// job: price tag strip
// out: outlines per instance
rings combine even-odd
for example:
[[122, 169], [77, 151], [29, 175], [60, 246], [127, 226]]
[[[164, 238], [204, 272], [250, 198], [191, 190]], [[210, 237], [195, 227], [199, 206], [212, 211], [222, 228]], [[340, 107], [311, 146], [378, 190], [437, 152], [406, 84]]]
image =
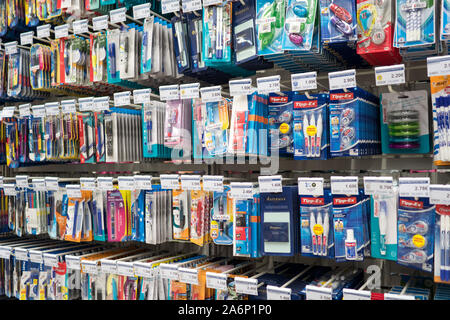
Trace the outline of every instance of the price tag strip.
[[351, 69], [351, 70], [340, 71], [336, 72], [332, 72], [328, 74], [329, 80], [329, 84], [330, 90], [335, 90], [356, 87], [356, 73], [355, 69]]
[[327, 288], [319, 287], [311, 285], [307, 285], [306, 288], [306, 300], [332, 300], [332, 288]]
[[135, 188], [138, 190], [152, 190], [152, 176], [148, 175], [136, 175], [134, 176]]
[[226, 290], [227, 288], [227, 276], [226, 274], [210, 272], [206, 272], [206, 287], [208, 288], [222, 290]]
[[230, 197], [234, 199], [251, 199], [253, 196], [253, 184], [249, 182], [234, 182], [230, 183]]
[[196, 269], [188, 268], [184, 268], [180, 267], [179, 269], [178, 267], [179, 277], [179, 281], [185, 283], [191, 284], [194, 285], [198, 285], [198, 270]]
[[386, 195], [391, 194], [393, 191], [393, 178], [388, 176], [376, 177], [365, 176], [363, 179], [364, 181], [364, 190], [366, 195], [376, 195], [374, 194]]
[[280, 92], [280, 75], [276, 75], [276, 76], [265, 77], [261, 78], [257, 78], [257, 89], [259, 94], [266, 94]]
[[376, 86], [388, 85], [399, 84], [405, 83], [405, 67], [403, 63], [398, 65], [386, 66], [379, 67], [375, 67], [375, 72]]
[[160, 177], [161, 188], [164, 189], [169, 189], [176, 190], [180, 189], [179, 176], [176, 174], [161, 174]]
[[320, 177], [316, 178], [307, 178], [299, 177], [298, 180], [298, 191], [299, 195], [321, 196], [325, 195], [324, 194], [324, 187], [323, 189], [324, 182], [324, 178]]
[[165, 279], [174, 280], [179, 280], [179, 276], [178, 267], [176, 264], [169, 264], [161, 263], [159, 267], [161, 277]]
[[181, 175], [181, 186], [182, 190], [201, 190], [200, 175]]
[[120, 190], [127, 190], [132, 191], [136, 189], [135, 186], [134, 176], [119, 176], [118, 179], [118, 186]]
[[252, 80], [250, 79], [244, 79], [240, 80], [233, 80], [229, 81], [229, 86], [230, 94], [231, 96], [246, 95], [252, 94], [254, 90], [252, 87]]
[[160, 100], [165, 101], [174, 100], [178, 100], [179, 98], [179, 86], [177, 85], [167, 85], [165, 86], [160, 86], [159, 89], [160, 96]]
[[258, 294], [258, 289], [257, 291], [258, 285], [258, 281], [257, 279], [238, 277], [234, 277], [235, 283], [235, 288], [237, 293], [257, 296]]
[[447, 56], [429, 57], [427, 59], [427, 69], [428, 77], [435, 76], [442, 76], [449, 75], [450, 73], [450, 55], [445, 55]]
[[199, 94], [200, 84], [198, 83], [194, 83], [190, 84], [183, 84], [179, 86], [180, 96], [181, 99], [194, 99], [199, 98]]
[[200, 92], [202, 101], [206, 103], [207, 102], [218, 102], [222, 100], [221, 90], [221, 86], [212, 86], [214, 87], [210, 87], [200, 88]]
[[266, 286], [267, 294], [267, 300], [291, 300], [291, 294], [292, 292], [291, 288], [282, 288], [274, 286], [268, 285]]
[[133, 91], [133, 95], [134, 103], [137, 104], [145, 103], [149, 103], [151, 98], [151, 89], [149, 88], [145, 88], [147, 89], [138, 89]]
[[206, 191], [211, 191], [223, 192], [224, 190], [223, 183], [224, 177], [222, 176], [217, 176], [205, 175], [201, 178], [203, 178], [203, 189]]
[[313, 90], [317, 89], [317, 71], [313, 71], [313, 72], [302, 73], [298, 74], [292, 74], [291, 77], [291, 81], [292, 91], [300, 91]]
[[349, 176], [345, 177], [341, 176], [331, 176], [331, 190], [332, 194], [353, 195], [357, 195], [359, 194], [358, 185], [358, 177], [356, 176]]
[[430, 203], [433, 204], [450, 205], [450, 185], [445, 185], [431, 184], [429, 185]]
[[278, 175], [274, 176], [260, 176], [258, 177], [259, 187], [260, 193], [280, 193], [283, 191], [282, 188], [282, 179], [281, 175]]
[[399, 197], [429, 197], [429, 192], [430, 178], [426, 177], [421, 178], [417, 178], [401, 177], [399, 180]]

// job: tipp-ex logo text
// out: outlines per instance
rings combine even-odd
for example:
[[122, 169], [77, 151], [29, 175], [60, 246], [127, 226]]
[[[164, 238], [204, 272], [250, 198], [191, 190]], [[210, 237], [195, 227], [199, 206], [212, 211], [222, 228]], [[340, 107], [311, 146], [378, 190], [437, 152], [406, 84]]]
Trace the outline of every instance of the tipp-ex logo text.
[[316, 100], [312, 100], [310, 101], [295, 101], [294, 104], [294, 108], [312, 108], [317, 107], [318, 103], [318, 101]]
[[288, 101], [288, 97], [286, 96], [282, 97], [270, 97], [269, 100], [270, 103], [287, 103]]
[[357, 198], [355, 197], [348, 197], [344, 198], [334, 198], [333, 200], [333, 204], [336, 205], [343, 205], [356, 204], [357, 202]]
[[324, 205], [324, 198], [318, 198], [314, 197], [310, 198], [303, 198], [302, 196], [301, 200], [301, 204], [304, 205]]
[[423, 202], [419, 201], [408, 200], [404, 199], [400, 199], [400, 206], [405, 207], [419, 209], [423, 209]]
[[438, 214], [445, 215], [450, 215], [450, 206], [446, 205], [436, 205], [436, 211]]
[[336, 93], [330, 94], [330, 100], [349, 100], [354, 98], [354, 96], [353, 92], [350, 92], [346, 93]]

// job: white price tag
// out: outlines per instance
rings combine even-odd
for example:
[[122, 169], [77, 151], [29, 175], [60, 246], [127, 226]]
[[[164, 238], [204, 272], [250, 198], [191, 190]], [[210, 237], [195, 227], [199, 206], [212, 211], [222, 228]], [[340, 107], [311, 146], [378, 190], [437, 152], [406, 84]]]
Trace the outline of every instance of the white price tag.
[[161, 188], [164, 189], [171, 189], [176, 190], [180, 189], [179, 176], [176, 174], [161, 174], [160, 177]]
[[0, 188], [3, 188], [4, 183], [3, 180], [3, 176], [0, 176]]
[[82, 194], [81, 195], [80, 185], [78, 184], [68, 184], [67, 186], [66, 184], [66, 189], [67, 197], [72, 198], [81, 198]]
[[420, 178], [416, 178], [401, 177], [399, 180], [399, 197], [429, 197], [429, 192], [430, 178], [426, 177]]
[[198, 271], [197, 269], [185, 268], [180, 267], [178, 270], [179, 272], [179, 281], [185, 283], [191, 284], [194, 285], [198, 285]]
[[85, 273], [93, 274], [94, 275], [98, 274], [99, 270], [99, 268], [97, 264], [97, 261], [83, 260], [81, 263], [82, 271]]
[[234, 199], [249, 199], [253, 197], [253, 184], [249, 182], [231, 182], [230, 185], [230, 197]]
[[97, 177], [97, 186], [99, 190], [108, 191], [108, 190], [112, 190], [114, 189], [113, 184], [113, 178], [111, 177]]
[[169, 13], [180, 11], [180, 5], [179, 0], [161, 0], [161, 4], [162, 12], [163, 15]]
[[57, 102], [53, 102], [49, 103], [45, 103], [45, 108], [46, 116], [50, 116], [59, 115], [60, 111], [59, 107], [59, 103]]
[[257, 89], [259, 94], [267, 94], [271, 93], [280, 92], [280, 75], [274, 75], [276, 76], [271, 76], [267, 77], [257, 78]]
[[134, 262], [134, 272], [136, 276], [140, 276], [146, 278], [152, 278], [154, 275], [154, 270], [151, 264], [142, 262]]
[[393, 191], [393, 177], [386, 176], [378, 177], [365, 176], [363, 179], [364, 179], [364, 191], [366, 195], [385, 194], [391, 194]]
[[150, 3], [146, 3], [142, 4], [133, 6], [133, 15], [134, 19], [144, 19], [150, 17]]
[[109, 96], [102, 96], [104, 97], [99, 97], [93, 98], [93, 100], [94, 110], [98, 111], [102, 111], [109, 110], [109, 100], [110, 100]]
[[37, 26], [37, 37], [40, 38], [49, 38], [50, 36], [51, 25], [49, 24], [44, 24], [46, 25], [41, 25]]
[[31, 107], [32, 109], [32, 113], [34, 117], [38, 118], [42, 118], [46, 116], [45, 109], [45, 105], [36, 105]]
[[6, 196], [16, 196], [16, 188], [15, 184], [9, 183], [10, 184], [4, 183], [3, 186], [4, 192]]
[[261, 18], [256, 20], [256, 23], [258, 27], [258, 35], [266, 33], [270, 33], [272, 30], [272, 25], [270, 25], [276, 21], [276, 18], [274, 17], [270, 17], [268, 18]]
[[450, 205], [450, 185], [434, 184], [429, 184], [430, 203], [433, 204]]
[[332, 300], [332, 288], [327, 288], [319, 287], [311, 285], [307, 285], [306, 288], [306, 300]]
[[384, 66], [379, 67], [375, 67], [375, 72], [376, 86], [388, 85], [399, 84], [405, 83], [405, 67], [403, 63], [398, 65]]
[[65, 257], [66, 266], [68, 269], [77, 270], [81, 270], [80, 259], [81, 258], [77, 256], [67, 255]]
[[4, 42], [5, 50], [6, 55], [12, 55], [17, 53], [18, 51], [17, 47], [18, 43], [17, 41], [14, 41], [5, 43]]
[[85, 111], [92, 111], [94, 107], [93, 106], [93, 97], [87, 97], [85, 98], [80, 98], [78, 99], [79, 107], [80, 111], [84, 112]]
[[179, 86], [180, 96], [181, 99], [192, 99], [199, 98], [199, 92], [200, 84], [198, 83], [193, 83], [189, 84], [183, 84]]
[[104, 15], [96, 17], [93, 17], [92, 21], [93, 23], [93, 29], [96, 31], [104, 29], [108, 29], [108, 15]]
[[235, 288], [237, 293], [251, 295], [258, 295], [258, 291], [257, 288], [258, 284], [258, 280], [256, 279], [239, 277], [235, 277]]
[[68, 37], [69, 33], [69, 25], [67, 24], [62, 24], [64, 25], [59, 25], [54, 28], [55, 39], [59, 39], [61, 38]]
[[30, 262], [35, 263], [41, 264], [43, 263], [43, 259], [42, 252], [37, 250], [29, 250], [29, 258]]
[[80, 177], [80, 188], [81, 190], [94, 191], [96, 190], [96, 178], [92, 177]]
[[230, 94], [231, 96], [246, 95], [252, 94], [254, 90], [254, 88], [252, 88], [252, 80], [250, 79], [243, 79], [241, 80], [233, 80], [229, 81], [229, 88]]
[[182, 0], [182, 7], [183, 13], [192, 12], [192, 11], [201, 10], [202, 8], [202, 1], [200, 0]]
[[204, 175], [203, 178], [203, 190], [206, 191], [212, 191], [223, 192], [224, 189], [223, 184], [224, 177], [222, 176], [216, 176]]
[[226, 290], [227, 288], [227, 276], [226, 274], [210, 272], [206, 272], [206, 287], [208, 288], [222, 290]]
[[148, 175], [134, 175], [134, 179], [135, 185], [136, 190], [152, 190], [152, 176]]
[[395, 294], [391, 294], [387, 293], [385, 294], [384, 295], [384, 300], [415, 300], [415, 297], [413, 296], [405, 295]]
[[291, 77], [291, 81], [292, 91], [298, 91], [313, 90], [317, 89], [317, 71], [313, 71], [313, 72], [302, 73], [298, 74], [292, 74]]
[[25, 32], [20, 34], [20, 41], [21, 45], [31, 45], [33, 44], [33, 40], [34, 32], [32, 31], [28, 31], [30, 32]]
[[61, 101], [61, 105], [62, 113], [65, 114], [76, 113], [76, 101], [75, 99], [71, 99], [69, 100], [65, 100]]
[[258, 177], [259, 187], [260, 193], [281, 193], [282, 191], [282, 176], [280, 175], [276, 175], [274, 176], [260, 176]]
[[114, 103], [115, 107], [124, 106], [129, 105], [131, 102], [131, 92], [129, 91], [124, 92], [114, 93]]
[[331, 190], [332, 194], [353, 195], [357, 195], [359, 194], [358, 185], [358, 177], [356, 176], [331, 176]]
[[149, 88], [145, 89], [141, 89], [135, 90], [133, 92], [134, 104], [149, 103], [151, 98], [151, 89]]
[[329, 80], [329, 84], [330, 90], [335, 90], [349, 88], [356, 87], [356, 73], [355, 69], [351, 69], [351, 70], [340, 71], [336, 72], [332, 72], [328, 74]]
[[49, 191], [57, 191], [59, 190], [59, 186], [58, 181], [59, 183], [59, 178], [57, 177], [45, 177], [45, 188]]
[[427, 60], [427, 67], [428, 77], [435, 76], [441, 76], [450, 75], [450, 55], [445, 55], [447, 56], [428, 57]]
[[298, 194], [300, 195], [319, 196], [323, 196], [324, 192], [324, 188], [323, 187], [324, 183], [324, 179], [323, 177], [313, 178], [307, 178], [299, 177], [298, 180]]
[[16, 182], [16, 186], [19, 188], [27, 188], [29, 187], [28, 180], [28, 176], [26, 175], [17, 175], [15, 178]]
[[81, 19], [83, 20], [78, 20], [74, 21], [72, 25], [74, 34], [78, 34], [87, 33], [89, 32], [88, 24], [88, 20], [86, 19]]
[[31, 104], [21, 104], [23, 105], [19, 105], [19, 113], [20, 117], [26, 117], [31, 115], [31, 110], [30, 112]]
[[15, 106], [7, 106], [9, 107], [4, 107], [2, 111], [1, 116], [2, 118], [6, 118], [13, 117], [15, 110]]
[[168, 85], [164, 86], [160, 86], [159, 88], [160, 96], [160, 100], [164, 101], [175, 100], [179, 99], [179, 86], [177, 85]]
[[104, 273], [116, 274], [117, 272], [117, 265], [115, 260], [105, 259], [100, 259], [100, 270]]
[[32, 181], [32, 186], [34, 190], [39, 191], [44, 191], [46, 190], [45, 179], [43, 178], [33, 178]]
[[160, 271], [160, 274], [162, 278], [172, 280], [179, 280], [178, 266], [174, 264], [169, 264], [161, 263], [159, 267]]
[[292, 291], [291, 288], [284, 288], [268, 285], [266, 286], [267, 294], [267, 300], [291, 300], [291, 295]]
[[201, 190], [200, 175], [181, 175], [181, 189], [184, 190]]
[[11, 252], [11, 248], [6, 246], [1, 246], [0, 249], [0, 258], [3, 259], [10, 259]]
[[127, 9], [128, 8], [124, 7], [122, 8], [121, 8], [113, 10], [110, 11], [110, 19], [111, 23], [115, 24], [116, 23], [125, 22], [126, 20], [126, 13]]
[[136, 189], [135, 186], [134, 176], [119, 176], [118, 179], [118, 186], [120, 190], [129, 190], [131, 191]]
[[43, 262], [45, 266], [52, 267], [58, 267], [58, 261], [59, 263], [58, 255], [55, 254], [45, 253], [43, 255]]
[[212, 86], [214, 87], [210, 87], [200, 88], [200, 90], [201, 98], [204, 103], [209, 102], [218, 102], [222, 100], [221, 90], [221, 86]]
[[134, 275], [134, 269], [133, 264], [132, 262], [118, 261], [117, 262], [117, 274], [124, 276], [129, 276], [133, 277]]
[[362, 290], [357, 290], [345, 288], [343, 290], [343, 300], [371, 300], [371, 293], [370, 291]]
[[223, 1], [221, 0], [203, 0], [203, 7], [205, 7], [213, 5], [218, 5], [222, 4]]
[[28, 254], [28, 250], [23, 248], [15, 248], [14, 251], [14, 255], [16, 260], [24, 261], [28, 261], [29, 259]]

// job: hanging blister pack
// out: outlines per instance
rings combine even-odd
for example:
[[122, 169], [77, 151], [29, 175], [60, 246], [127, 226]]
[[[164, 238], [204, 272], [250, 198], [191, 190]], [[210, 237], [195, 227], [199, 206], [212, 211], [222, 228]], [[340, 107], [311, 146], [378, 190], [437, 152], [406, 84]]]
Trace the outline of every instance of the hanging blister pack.
[[269, 142], [271, 153], [275, 153], [284, 156], [292, 157], [294, 150], [294, 111], [292, 99], [294, 92], [285, 92], [281, 95], [273, 93], [269, 94], [268, 115], [269, 137]]
[[94, 114], [90, 112], [87, 112], [78, 114], [78, 128], [80, 148], [80, 163], [95, 163], [96, 156], [95, 145], [95, 127], [94, 120], [95, 122]]
[[190, 230], [189, 234], [190, 238], [190, 242], [194, 243], [199, 246], [203, 246], [209, 242], [210, 232], [209, 233], [210, 221], [210, 213], [213, 195], [213, 192], [208, 192], [201, 190], [191, 190], [190, 193]]
[[257, 36], [255, 24], [255, 15], [256, 11], [255, 4], [255, 0], [251, 0], [244, 3], [239, 2], [233, 3], [233, 15], [232, 19], [234, 39], [234, 49], [236, 53], [236, 64], [244, 63], [253, 59], [257, 56], [257, 47], [256, 38]]
[[190, 211], [191, 205], [190, 192], [186, 190], [174, 190], [172, 193], [172, 211], [173, 219], [172, 217], [173, 229], [173, 239], [180, 240], [189, 240], [190, 238], [189, 232], [190, 228]]
[[287, 4], [286, 13], [286, 22], [284, 25], [282, 45], [283, 50], [297, 50], [308, 51], [311, 49], [317, 8], [317, 0], [289, 0]]
[[189, 49], [189, 44], [187, 28], [187, 21], [185, 16], [178, 17], [174, 16], [171, 21], [173, 26], [172, 30], [173, 34], [174, 44], [174, 50], [177, 63], [178, 72], [182, 73], [190, 68]]
[[217, 63], [231, 62], [231, 26], [232, 6], [231, 2], [225, 2], [221, 4], [208, 6], [203, 8], [203, 28], [202, 32], [203, 36], [203, 58], [207, 66], [213, 66]]
[[107, 82], [107, 41], [105, 33], [97, 33], [90, 35], [90, 71], [90, 81], [95, 82]]
[[112, 30], [107, 30], [107, 43], [108, 47], [107, 51], [108, 55], [107, 59], [108, 79], [108, 83], [116, 83], [120, 81], [120, 63], [119, 59], [120, 45], [120, 30], [116, 29]]
[[356, 31], [356, 6], [354, 0], [319, 0], [320, 17], [321, 27], [321, 38], [324, 43], [333, 43], [353, 41], [357, 40]]
[[434, 282], [450, 282], [450, 212], [450, 207], [446, 205], [436, 205], [435, 212], [436, 212], [435, 219], [435, 236], [434, 243], [435, 241], [434, 254]]
[[229, 198], [230, 186], [224, 186], [224, 192], [214, 192], [213, 202], [213, 206], [211, 210], [211, 218], [210, 233], [211, 237], [215, 244], [224, 245], [233, 245], [233, 223], [234, 219], [233, 210], [233, 199]]
[[282, 45], [283, 33], [285, 25], [286, 5], [286, 0], [256, 0], [256, 23], [258, 51], [258, 55], [275, 54], [282, 53]]
[[154, 16], [152, 16], [144, 20], [143, 31], [141, 50], [141, 55], [140, 72], [143, 73], [152, 72], [152, 61], [154, 29]]

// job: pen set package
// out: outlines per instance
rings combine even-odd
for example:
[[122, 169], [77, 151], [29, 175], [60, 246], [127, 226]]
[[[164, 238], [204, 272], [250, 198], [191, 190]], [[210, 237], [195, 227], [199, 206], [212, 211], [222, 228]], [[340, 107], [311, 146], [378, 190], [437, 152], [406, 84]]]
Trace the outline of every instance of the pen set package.
[[79, 85], [89, 85], [89, 67], [90, 63], [89, 40], [79, 37], [71, 36], [69, 37], [60, 39], [60, 80], [62, 84]]
[[256, 0], [256, 21], [257, 39], [258, 55], [281, 54], [283, 53], [282, 47], [283, 35], [285, 26], [286, 12], [286, 0]]
[[25, 230], [28, 235], [37, 235], [42, 234], [47, 232], [47, 216], [46, 212], [45, 191], [35, 191], [31, 189], [25, 189], [26, 193], [25, 204]]
[[296, 50], [307, 51], [311, 49], [317, 10], [317, 0], [303, 0], [299, 1], [295, 0], [288, 0], [287, 3], [285, 23], [283, 27], [283, 33], [282, 46], [283, 50], [296, 51]]
[[96, 163], [101, 163], [106, 161], [106, 155], [105, 148], [106, 150], [105, 137], [105, 124], [104, 113], [102, 112], [95, 112], [94, 114], [95, 132], [95, 153]]
[[212, 239], [215, 244], [224, 245], [233, 245], [233, 225], [234, 221], [233, 200], [229, 197], [230, 187], [228, 186], [224, 186], [224, 192], [214, 192], [213, 201], [213, 205], [211, 210], [210, 227], [210, 234]]
[[190, 238], [189, 232], [190, 228], [190, 207], [191, 209], [190, 200], [190, 192], [186, 190], [174, 190], [172, 193], [172, 208], [173, 216], [172, 220], [173, 224], [173, 239], [180, 240], [189, 240]]
[[129, 25], [120, 32], [119, 41], [119, 54], [118, 58], [119, 66], [119, 71], [120, 79], [131, 79], [137, 77], [137, 65], [138, 67], [137, 58], [138, 54], [137, 49], [138, 47], [137, 42], [138, 34], [133, 24]]
[[92, 241], [93, 237], [92, 218], [95, 213], [91, 211], [93, 207], [88, 204], [92, 201], [92, 191], [82, 191], [82, 198], [68, 198], [67, 206], [65, 207], [66, 211], [65, 212], [67, 217], [66, 224], [65, 240], [70, 241], [78, 242], [83, 241]]
[[379, 121], [380, 115], [378, 98], [364, 90], [358, 87], [348, 88], [348, 92], [341, 90], [332, 91], [330, 94], [329, 111], [330, 123], [330, 153], [331, 157], [371, 155], [380, 153], [380, 138]]
[[397, 219], [398, 197], [398, 188], [395, 186], [393, 192], [389, 194], [376, 194], [371, 196], [371, 221], [370, 225], [371, 229], [371, 256], [375, 258], [397, 261]]
[[31, 87], [35, 90], [41, 90], [48, 89], [52, 85], [50, 80], [51, 70], [51, 53], [52, 55], [51, 47], [40, 44], [33, 44], [30, 50], [30, 77]]
[[[430, 153], [430, 133], [428, 113], [428, 96], [426, 90], [420, 90], [398, 93], [383, 93], [381, 97], [381, 126], [382, 148], [383, 153]], [[441, 99], [437, 99], [437, 104], [440, 108]]]
[[298, 196], [298, 190], [297, 186], [283, 186], [283, 193], [264, 193], [260, 195], [261, 199], [261, 245], [262, 255], [271, 255], [292, 256], [297, 253], [300, 241], [300, 232]]
[[293, 126], [294, 148], [294, 159], [298, 160], [317, 159], [327, 159], [329, 155], [328, 122], [329, 121], [328, 110], [328, 94], [319, 94], [310, 96], [295, 94], [293, 100], [294, 119]]
[[242, 256], [256, 258], [261, 257], [261, 250], [260, 246], [261, 242], [260, 237], [261, 233], [260, 216], [260, 195], [256, 191], [251, 199], [233, 199], [234, 215], [234, 223], [233, 228], [234, 232], [233, 251], [233, 256]]
[[333, 194], [333, 223], [335, 243], [335, 257], [337, 262], [348, 261], [363, 261], [364, 257], [370, 255], [370, 233], [369, 228], [370, 206], [370, 198], [364, 195], [364, 192], [361, 188], [358, 195], [339, 195]]
[[333, 1], [329, 0], [319, 0], [320, 18], [321, 25], [320, 29], [321, 31], [321, 41], [325, 43], [333, 43], [354, 41], [357, 39], [356, 30], [357, 23], [356, 16], [356, 2], [353, 0], [337, 0]]
[[301, 254], [305, 256], [310, 256], [315, 257], [320, 256], [330, 258], [334, 258], [334, 245], [333, 222], [332, 197], [330, 189], [324, 189], [324, 194], [321, 196], [311, 196], [299, 195], [300, 209]]
[[164, 128], [166, 112], [166, 104], [162, 102], [152, 100], [150, 103], [145, 103], [143, 106], [141, 115], [142, 119], [143, 145], [143, 158], [170, 158], [171, 149], [164, 145]]
[[80, 113], [77, 115], [78, 121], [79, 147], [80, 163], [95, 163], [96, 157], [96, 150], [95, 119], [94, 114], [90, 112], [86, 112], [84, 113]]
[[172, 208], [172, 190], [161, 190], [160, 186], [154, 185], [151, 190], [145, 190], [145, 202], [144, 206], [145, 214], [145, 242], [149, 244], [159, 244], [173, 239], [173, 226], [172, 217], [173, 213]]
[[394, 40], [394, 47], [400, 48], [429, 45], [435, 43], [436, 23], [436, 15], [435, 0], [395, 0], [396, 8], [396, 16]]
[[435, 76], [430, 78], [433, 121], [433, 125], [434, 165], [446, 165], [450, 164], [450, 124], [449, 120], [450, 104], [450, 95], [448, 94], [449, 80], [447, 76]]
[[164, 132], [164, 145], [170, 148], [182, 148], [191, 145], [190, 137], [191, 139], [192, 118], [192, 111], [191, 107], [192, 101], [191, 99], [185, 99], [181, 100], [171, 100], [166, 102], [166, 108]]
[[120, 63], [119, 59], [120, 55], [120, 29], [115, 29], [113, 30], [107, 30], [107, 55], [108, 53], [107, 62], [107, 79], [108, 83], [115, 83], [120, 82]]
[[450, 206], [442, 205], [436, 205], [435, 210], [436, 213], [435, 218], [435, 234], [434, 257], [434, 282], [443, 282], [450, 283]]
[[90, 35], [90, 66], [90, 82], [107, 82], [107, 40], [106, 33], [96, 33]]
[[153, 34], [155, 26], [154, 25], [154, 15], [144, 19], [141, 50], [140, 59], [141, 59], [140, 66], [140, 74], [146, 73], [152, 71], [152, 61], [153, 43], [153, 39], [154, 35]]
[[268, 113], [269, 139], [269, 143], [271, 154], [275, 153], [281, 156], [293, 157], [294, 149], [294, 141], [293, 132], [294, 124], [293, 104], [292, 100], [293, 92], [285, 92], [281, 95], [272, 92], [269, 96]]
[[203, 71], [207, 69], [204, 59], [203, 52], [203, 21], [202, 16], [196, 14], [192, 12], [187, 14], [187, 30], [189, 37], [188, 41], [189, 43], [189, 51], [190, 67], [190, 72], [197, 73]]
[[18, 122], [16, 118], [13, 117], [9, 118], [2, 118], [6, 131], [6, 165], [11, 168], [15, 168], [19, 167], [19, 136], [18, 138], [19, 133]]
[[399, 197], [398, 220], [398, 263], [410, 267], [429, 272], [431, 272], [433, 267], [434, 239], [435, 211], [435, 205], [429, 204], [429, 198], [417, 198]]
[[131, 192], [131, 240], [145, 243], [145, 198], [146, 190], [135, 190]]
[[128, 237], [128, 224], [130, 223], [129, 210], [126, 192], [115, 189], [116, 190], [107, 191], [107, 201], [106, 205], [107, 213], [106, 219], [108, 228], [107, 229], [108, 242], [117, 242], [126, 241]]
[[190, 231], [189, 233], [191, 242], [199, 246], [203, 246], [210, 242], [210, 212], [212, 207], [213, 201], [213, 193], [200, 190], [191, 190], [190, 193]]
[[185, 14], [179, 17], [175, 16], [171, 19], [174, 44], [174, 48], [175, 56], [177, 64], [178, 72], [182, 73], [190, 68], [190, 58], [189, 51], [190, 53], [189, 42], [187, 27], [187, 20]]
[[244, 3], [238, 2], [233, 3], [232, 22], [233, 25], [234, 43], [233, 47], [236, 54], [236, 64], [238, 65], [253, 60], [257, 55], [257, 46], [256, 39], [257, 35], [255, 25], [255, 15], [256, 11], [255, 4], [256, 0], [251, 0]]

